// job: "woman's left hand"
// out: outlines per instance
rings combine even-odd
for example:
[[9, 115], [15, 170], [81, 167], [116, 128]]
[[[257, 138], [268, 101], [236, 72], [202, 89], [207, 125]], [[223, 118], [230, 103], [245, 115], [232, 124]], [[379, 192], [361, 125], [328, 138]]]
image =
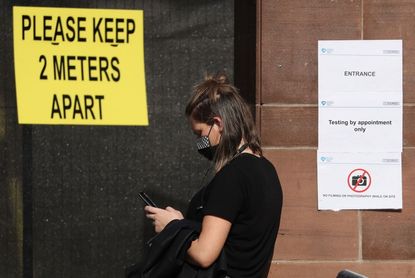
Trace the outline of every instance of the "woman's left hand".
[[145, 206], [146, 217], [152, 220], [153, 220], [153, 224], [156, 232], [158, 233], [162, 231], [168, 223], [175, 219], [179, 219], [180, 220], [184, 218], [181, 212], [171, 207], [166, 207], [166, 209], [163, 209], [149, 206]]

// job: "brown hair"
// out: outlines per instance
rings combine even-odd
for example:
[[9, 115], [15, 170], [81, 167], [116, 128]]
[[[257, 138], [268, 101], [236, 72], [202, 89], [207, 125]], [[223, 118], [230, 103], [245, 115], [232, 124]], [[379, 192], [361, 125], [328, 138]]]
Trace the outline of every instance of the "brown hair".
[[187, 117], [202, 123], [213, 124], [213, 117], [218, 116], [222, 119], [223, 124], [223, 128], [215, 159], [214, 157], [216, 171], [220, 169], [234, 157], [237, 151], [242, 138], [256, 155], [262, 155], [262, 151], [258, 134], [257, 134], [254, 122], [250, 109], [244, 100], [240, 95], [237, 88], [230, 84], [225, 74], [217, 74], [213, 76], [206, 76], [205, 80], [198, 84], [194, 87], [193, 94], [186, 107], [185, 113]]

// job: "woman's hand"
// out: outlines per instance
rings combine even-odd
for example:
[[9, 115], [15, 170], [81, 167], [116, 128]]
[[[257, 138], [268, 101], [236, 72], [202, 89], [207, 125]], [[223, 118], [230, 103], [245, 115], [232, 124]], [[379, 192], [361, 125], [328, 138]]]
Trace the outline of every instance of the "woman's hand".
[[166, 209], [163, 209], [149, 206], [145, 206], [144, 210], [145, 210], [147, 218], [153, 220], [153, 224], [156, 232], [158, 233], [162, 231], [168, 223], [175, 219], [179, 219], [180, 220], [184, 218], [181, 212], [171, 207], [166, 207]]

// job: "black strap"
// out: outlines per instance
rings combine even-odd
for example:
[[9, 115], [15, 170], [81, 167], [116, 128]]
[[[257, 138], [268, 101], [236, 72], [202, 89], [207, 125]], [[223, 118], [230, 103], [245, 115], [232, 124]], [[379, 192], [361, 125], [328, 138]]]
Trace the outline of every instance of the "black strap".
[[246, 143], [240, 147], [237, 152], [237, 156], [238, 155], [244, 151], [249, 145], [250, 144]]

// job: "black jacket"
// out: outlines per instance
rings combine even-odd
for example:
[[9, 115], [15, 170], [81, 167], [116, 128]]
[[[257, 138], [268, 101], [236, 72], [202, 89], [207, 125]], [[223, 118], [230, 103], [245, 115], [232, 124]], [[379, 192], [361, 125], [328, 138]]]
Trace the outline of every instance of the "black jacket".
[[185, 220], [173, 220], [157, 235], [148, 242], [148, 252], [145, 262], [140, 266], [135, 266], [127, 269], [127, 278], [133, 278], [137, 277], [144, 278], [221, 278], [226, 276], [226, 260], [223, 250], [215, 263], [210, 267], [205, 269], [194, 266], [186, 262], [187, 249], [190, 247], [192, 241], [198, 237], [201, 227], [200, 223], [195, 222], [184, 219]]

